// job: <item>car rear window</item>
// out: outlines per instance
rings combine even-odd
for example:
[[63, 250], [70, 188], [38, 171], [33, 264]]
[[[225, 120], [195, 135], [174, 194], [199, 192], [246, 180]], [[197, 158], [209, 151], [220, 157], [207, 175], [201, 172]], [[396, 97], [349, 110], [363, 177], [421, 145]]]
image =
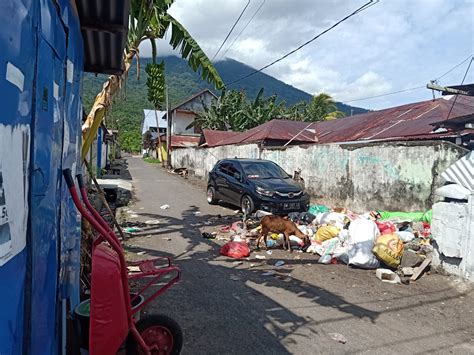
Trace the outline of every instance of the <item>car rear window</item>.
[[262, 179], [277, 178], [284, 179], [290, 177], [287, 173], [277, 165], [271, 162], [265, 162], [241, 162], [241, 165], [246, 176], [250, 179]]

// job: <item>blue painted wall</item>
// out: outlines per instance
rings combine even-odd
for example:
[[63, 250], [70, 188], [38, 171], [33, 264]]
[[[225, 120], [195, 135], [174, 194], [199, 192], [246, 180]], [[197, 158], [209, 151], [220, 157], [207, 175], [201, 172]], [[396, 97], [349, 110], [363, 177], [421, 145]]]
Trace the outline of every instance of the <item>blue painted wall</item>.
[[62, 180], [61, 170], [67, 167], [77, 171], [80, 167], [79, 155], [82, 108], [80, 97], [83, 55], [83, 47], [78, 18], [69, 1], [63, 0], [55, 2], [47, 0], [1, 0], [0, 5], [0, 19], [3, 29], [0, 33], [0, 85], [2, 112], [0, 119], [0, 204], [9, 214], [0, 221], [0, 282], [2, 289], [0, 296], [0, 354], [55, 354], [61, 350], [61, 299], [68, 299], [73, 308], [79, 301], [79, 276], [80, 220]]

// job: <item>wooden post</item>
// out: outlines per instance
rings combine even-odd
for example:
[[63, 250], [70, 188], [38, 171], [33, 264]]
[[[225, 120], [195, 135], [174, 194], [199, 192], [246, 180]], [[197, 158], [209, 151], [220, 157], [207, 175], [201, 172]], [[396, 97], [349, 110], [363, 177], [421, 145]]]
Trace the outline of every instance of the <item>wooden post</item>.
[[166, 105], [167, 125], [166, 137], [167, 155], [167, 168], [171, 168], [171, 159], [170, 155], [171, 151], [170, 147], [171, 145], [171, 115], [169, 106], [168, 91], [168, 86], [169, 85], [165, 84], [166, 96]]

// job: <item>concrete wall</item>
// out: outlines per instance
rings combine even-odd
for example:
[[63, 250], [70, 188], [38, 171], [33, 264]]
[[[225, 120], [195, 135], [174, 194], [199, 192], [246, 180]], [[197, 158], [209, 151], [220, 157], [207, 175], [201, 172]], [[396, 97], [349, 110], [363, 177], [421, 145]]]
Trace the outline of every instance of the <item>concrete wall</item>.
[[440, 202], [434, 204], [433, 209], [433, 217], [431, 227], [435, 250], [433, 261], [434, 266], [440, 268], [449, 273], [460, 276], [469, 280], [474, 281], [474, 194], [470, 196], [468, 203]]
[[187, 167], [198, 176], [205, 177], [218, 159], [235, 157], [268, 159], [274, 161], [292, 175], [295, 169], [301, 168], [306, 187], [314, 200], [333, 207], [344, 206], [358, 212], [377, 209], [410, 211], [430, 209], [434, 201], [434, 189], [442, 184], [440, 173], [466, 153], [464, 149], [447, 142], [415, 142], [336, 144], [294, 146], [283, 149], [264, 149], [259, 153], [258, 145], [226, 146], [211, 148], [191, 148], [175, 151], [172, 155], [172, 163], [174, 167]]
[[186, 167], [197, 176], [202, 178], [207, 179], [208, 173], [213, 167], [218, 160], [228, 158], [241, 157], [257, 159], [259, 156], [259, 150], [257, 144], [248, 144], [250, 145], [224, 146], [213, 148], [187, 148], [177, 149], [172, 152], [171, 157], [172, 166], [176, 168], [181, 167]]

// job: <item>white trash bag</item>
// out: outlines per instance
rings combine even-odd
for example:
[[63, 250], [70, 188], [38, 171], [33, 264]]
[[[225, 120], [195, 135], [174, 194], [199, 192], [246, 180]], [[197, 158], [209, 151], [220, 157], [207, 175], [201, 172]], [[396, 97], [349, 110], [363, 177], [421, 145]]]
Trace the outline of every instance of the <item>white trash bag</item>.
[[363, 218], [358, 218], [349, 225], [349, 236], [347, 240], [347, 246], [348, 250], [346, 254], [340, 256], [340, 260], [354, 266], [367, 269], [376, 269], [379, 265], [379, 261], [372, 252], [372, 249], [375, 243], [376, 238], [380, 235], [380, 231], [374, 221]]

